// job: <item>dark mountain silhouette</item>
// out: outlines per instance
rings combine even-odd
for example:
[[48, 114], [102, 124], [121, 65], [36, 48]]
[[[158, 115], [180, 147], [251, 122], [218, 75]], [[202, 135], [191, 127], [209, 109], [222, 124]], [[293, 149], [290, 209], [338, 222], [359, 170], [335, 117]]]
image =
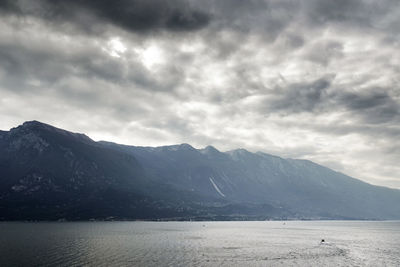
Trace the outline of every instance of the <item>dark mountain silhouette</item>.
[[8, 131], [0, 131], [0, 220], [40, 220], [137, 219], [255, 219], [309, 218], [323, 219], [400, 219], [400, 191], [371, 185], [311, 162], [303, 160], [285, 159], [259, 152], [251, 153], [243, 149], [221, 152], [210, 146], [203, 149], [196, 149], [187, 144], [159, 147], [141, 147], [127, 146], [106, 142], [95, 142], [85, 135], [73, 133], [33, 120]]

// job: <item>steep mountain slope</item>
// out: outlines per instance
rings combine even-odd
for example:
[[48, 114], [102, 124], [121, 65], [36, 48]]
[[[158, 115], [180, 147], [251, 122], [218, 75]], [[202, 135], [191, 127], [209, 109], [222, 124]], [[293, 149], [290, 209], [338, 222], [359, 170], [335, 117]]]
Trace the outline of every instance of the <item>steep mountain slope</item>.
[[107, 148], [93, 141], [85, 135], [68, 132], [48, 125], [33, 121], [24, 124], [7, 132], [1, 132], [0, 140], [0, 218], [7, 219], [58, 219], [62, 218], [77, 219], [104, 218], [110, 216], [122, 218], [150, 218], [179, 215], [178, 211], [167, 202], [151, 197], [152, 193], [164, 191], [164, 188], [147, 178], [142, 167], [133, 156]]
[[183, 219], [274, 219], [287, 218], [364, 219], [400, 219], [400, 191], [371, 185], [311, 162], [303, 160], [285, 159], [259, 152], [251, 153], [243, 149], [221, 152], [210, 146], [203, 149], [196, 149], [187, 144], [159, 147], [141, 147], [127, 146], [106, 142], [95, 142], [85, 135], [73, 133], [32, 120], [8, 131], [0, 131], [0, 220], [47, 220], [64, 219], [78, 220], [114, 218], [119, 219], [162, 219], [166, 218]]
[[400, 191], [371, 185], [306, 160], [285, 159], [259, 152], [251, 153], [243, 149], [235, 150], [223, 153], [210, 146], [203, 149], [197, 150], [187, 144], [154, 148], [150, 147], [135, 147], [104, 143], [106, 145], [135, 156], [145, 169], [175, 188], [190, 190], [206, 195], [235, 202], [258, 203], [269, 203], [276, 206], [282, 206], [296, 212], [301, 217], [355, 218], [366, 219], [400, 218]]
[[205, 196], [198, 192], [170, 186], [167, 181], [163, 181], [151, 174], [152, 170], [145, 170], [133, 155], [114, 149], [92, 140], [85, 135], [68, 132], [36, 121], [31, 121], [12, 129], [8, 132], [0, 131], [0, 220], [52, 220], [59, 219], [78, 220], [114, 218], [119, 219], [150, 219], [173, 218], [233, 219], [245, 216], [261, 216], [265, 218], [290, 214], [282, 209], [266, 204], [261, 205], [234, 203], [218, 198]]

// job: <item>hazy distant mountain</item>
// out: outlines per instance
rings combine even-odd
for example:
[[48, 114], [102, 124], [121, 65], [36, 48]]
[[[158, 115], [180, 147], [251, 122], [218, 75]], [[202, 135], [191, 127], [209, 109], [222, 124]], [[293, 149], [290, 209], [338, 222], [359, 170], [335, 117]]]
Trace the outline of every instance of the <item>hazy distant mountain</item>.
[[68, 132], [33, 120], [8, 131], [0, 131], [0, 219], [6, 220], [43, 219], [104, 219], [110, 217], [118, 219], [156, 219], [160, 218], [231, 219], [308, 218], [400, 219], [400, 191], [368, 184], [308, 161], [302, 160], [284, 159], [259, 152], [253, 153], [240, 149], [227, 152], [221, 152], [210, 146], [203, 149], [196, 149], [187, 144], [159, 147], [143, 147], [125, 146], [107, 142], [95, 142], [85, 135]]
[[198, 150], [186, 144], [153, 148], [126, 146], [102, 142], [104, 144], [135, 156], [147, 172], [175, 187], [180, 189], [191, 190], [212, 197], [216, 197], [236, 202], [261, 203], [267, 203], [292, 210], [300, 217], [361, 218], [400, 218], [400, 191], [383, 187], [374, 186], [306, 160], [285, 159], [260, 152], [254, 153], [241, 149], [225, 152], [220, 152], [211, 146]]

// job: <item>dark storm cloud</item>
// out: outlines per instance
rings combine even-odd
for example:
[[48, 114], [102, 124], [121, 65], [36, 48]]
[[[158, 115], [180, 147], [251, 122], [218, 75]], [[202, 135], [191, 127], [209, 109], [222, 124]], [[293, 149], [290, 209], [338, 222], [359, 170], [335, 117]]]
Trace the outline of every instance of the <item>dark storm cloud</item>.
[[381, 88], [373, 88], [366, 91], [357, 93], [351, 92], [342, 92], [337, 96], [332, 96], [336, 100], [336, 104], [345, 108], [353, 113], [357, 116], [361, 117], [365, 122], [375, 124], [391, 122], [400, 122], [400, 105], [387, 93], [385, 89]]
[[335, 121], [332, 123], [314, 123], [313, 121], [309, 121], [303, 120], [304, 121], [299, 121], [287, 123], [282, 123], [282, 126], [288, 127], [293, 127], [301, 129], [308, 129], [313, 132], [317, 132], [325, 134], [331, 136], [331, 138], [355, 134], [360, 134], [373, 140], [390, 140], [390, 145], [389, 143], [388, 148], [397, 143], [400, 143], [399, 139], [400, 137], [400, 128], [395, 125], [389, 125], [387, 126], [379, 124], [348, 123], [344, 121]]
[[[275, 1], [253, 0], [246, 1], [236, 0], [208, 0], [204, 1], [210, 6], [209, 10], [213, 15], [213, 24], [209, 26], [215, 31], [230, 29], [241, 34], [237, 40], [237, 44], [241, 44], [245, 37], [252, 34], [257, 34], [258, 37], [268, 42], [273, 42], [286, 27], [298, 16], [301, 5], [301, 1], [285, 0]], [[292, 40], [296, 43], [299, 40]]]
[[207, 26], [211, 19], [210, 15], [202, 11], [193, 9], [188, 2], [177, 0], [170, 1], [156, 0], [103, 0], [99, 1], [85, 0], [39, 0], [32, 2], [25, 0], [21, 0], [12, 2], [7, 0], [0, 5], [0, 9], [7, 12], [15, 13], [19, 15], [32, 15], [53, 22], [62, 23], [66, 21], [79, 26], [87, 31], [91, 31], [105, 23], [110, 23], [129, 31], [140, 32], [146, 32], [158, 30], [185, 31], [194, 31]]
[[186, 0], [174, 0], [170, 1], [158, 0], [103, 0], [99, 1], [83, 0], [38, 0], [34, 1], [26, 0], [2, 0], [0, 4], [0, 10], [21, 15], [32, 15], [53, 22], [61, 23], [66, 21], [75, 24], [87, 31], [95, 31], [105, 23], [110, 23], [129, 31], [144, 32], [164, 29], [174, 31], [193, 31], [207, 27], [210, 23], [214, 21], [214, 29], [225, 29], [229, 28], [244, 33], [261, 31], [265, 33], [261, 37], [273, 40], [291, 23], [308, 23], [307, 26], [319, 27], [323, 24], [336, 23], [361, 27], [382, 27], [396, 29], [394, 20], [381, 22], [382, 17], [391, 11], [391, 8], [400, 6], [398, 2], [389, 0], [383, 1], [353, 0], [332, 0], [328, 1], [314, 0], [272, 0], [268, 1], [260, 0], [241, 1], [237, 0], [205, 0], [201, 2]]
[[338, 22], [348, 22], [346, 21], [365, 23], [368, 21], [368, 16], [365, 16], [366, 6], [366, 1], [358, 0], [334, 0], [326, 1], [310, 0], [304, 2], [307, 8], [308, 18], [315, 23], [323, 23], [331, 21]]
[[331, 0], [327, 1], [313, 0], [307, 0], [305, 1], [301, 1], [303, 6], [305, 9], [306, 20], [312, 25], [319, 27], [322, 25], [332, 23], [345, 26], [350, 25], [354, 28], [383, 28], [398, 31], [392, 27], [394, 21], [381, 23], [385, 20], [387, 15], [400, 6], [400, 2], [393, 0], [376, 1], [366, 0]]
[[[279, 86], [265, 95], [261, 95], [255, 105], [251, 105], [251, 110], [261, 114], [272, 114], [277, 113], [286, 116], [299, 113], [316, 114], [324, 114], [328, 115], [338, 111], [347, 113], [348, 118], [352, 119], [354, 123], [351, 127], [347, 125], [344, 127], [337, 125], [325, 126], [322, 128], [314, 127], [314, 130], [341, 135], [356, 132], [374, 134], [376, 129], [381, 130], [367, 125], [398, 124], [400, 121], [400, 104], [387, 88], [374, 87], [366, 88], [362, 90], [347, 90], [335, 83], [334, 75], [329, 75], [311, 82], [297, 83], [288, 83], [282, 75], [281, 79], [285, 82], [285, 86]], [[387, 128], [385, 137], [392, 138], [398, 135], [399, 130]]]
[[282, 109], [287, 110], [294, 112], [309, 111], [313, 111], [317, 107], [330, 84], [328, 80], [324, 79], [320, 79], [309, 84], [296, 84], [291, 86], [287, 89], [287, 93], [281, 98], [273, 104], [273, 108], [280, 110]]
[[280, 112], [286, 115], [293, 113], [303, 112], [314, 113], [323, 113], [327, 114], [339, 110], [343, 110], [350, 113], [353, 119], [358, 119], [362, 122], [372, 124], [395, 123], [400, 121], [400, 104], [389, 94], [387, 89], [381, 88], [369, 88], [358, 92], [346, 91], [333, 84], [330, 78], [321, 78], [311, 83], [291, 84], [284, 88], [277, 89], [272, 98], [268, 98], [263, 104], [262, 110], [269, 112]]
[[279, 88], [274, 90], [272, 98], [267, 98], [267, 101], [263, 105], [262, 110], [266, 110], [268, 112], [279, 112], [284, 114], [288, 114], [302, 112], [313, 112], [321, 107], [324, 103], [326, 101], [327, 91], [331, 83], [330, 79], [326, 78], [321, 78], [314, 81], [305, 83], [299, 83], [291, 84], [284, 88]]
[[[6, 130], [25, 120], [36, 119], [54, 123], [63, 128], [87, 133], [95, 138], [135, 145], [156, 145], [187, 142], [199, 146], [213, 144], [222, 150], [243, 147], [261, 151], [270, 150], [277, 154], [320, 160], [345, 171], [357, 170], [350, 174], [360, 177], [397, 177], [400, 170], [394, 160], [399, 157], [400, 90], [398, 86], [400, 26], [400, 2], [393, 0], [374, 1], [370, 0], [185, 0], [95, 0], [0, 0], [0, 126]], [[379, 171], [386, 161], [388, 168], [383, 172]]]
[[3, 78], [2, 82], [9, 82], [19, 86], [9, 86], [8, 88], [12, 90], [23, 90], [22, 84], [31, 78], [36, 78], [45, 83], [53, 83], [65, 75], [69, 75], [72, 65], [64, 64], [66, 61], [65, 54], [60, 53], [57, 49], [50, 48], [45, 46], [34, 48], [16, 43], [11, 45], [9, 42], [0, 40], [0, 67], [7, 75]]
[[[37, 44], [32, 43], [28, 45], [15, 43], [11, 45], [8, 41], [0, 40], [0, 70], [4, 71], [6, 75], [1, 82], [7, 89], [15, 91], [31, 90], [36, 87], [29, 84], [30, 80], [35, 80], [40, 81], [40, 87], [51, 87], [56, 91], [58, 82], [72, 77], [90, 80], [96, 79], [116, 84], [134, 86], [148, 90], [159, 91], [172, 91], [183, 79], [182, 73], [172, 65], [158, 70], [158, 75], [154, 75], [154, 72], [147, 69], [133, 56], [130, 60], [121, 62], [118, 58], [109, 56], [103, 51], [90, 45], [74, 47], [57, 47], [53, 44], [48, 43], [47, 45]], [[66, 89], [65, 85], [60, 92]]]
[[14, 13], [19, 11], [19, 9], [16, 1], [12, 0], [3, 0], [1, 1], [0, 2], [0, 12], [10, 12]]

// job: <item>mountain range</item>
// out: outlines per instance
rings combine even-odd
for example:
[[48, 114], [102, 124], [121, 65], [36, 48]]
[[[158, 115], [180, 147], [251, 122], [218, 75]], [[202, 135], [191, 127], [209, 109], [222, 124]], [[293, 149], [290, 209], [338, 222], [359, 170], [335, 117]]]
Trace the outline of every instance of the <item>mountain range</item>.
[[188, 144], [154, 147], [127, 146], [104, 141], [96, 142], [85, 135], [67, 131], [36, 121], [30, 121], [8, 131], [0, 131], [0, 220], [207, 220], [254, 220], [277, 219], [400, 219], [400, 190], [371, 185], [307, 160], [287, 159], [260, 152], [252, 153], [244, 149], [222, 152], [211, 146], [201, 149], [194, 148]]

